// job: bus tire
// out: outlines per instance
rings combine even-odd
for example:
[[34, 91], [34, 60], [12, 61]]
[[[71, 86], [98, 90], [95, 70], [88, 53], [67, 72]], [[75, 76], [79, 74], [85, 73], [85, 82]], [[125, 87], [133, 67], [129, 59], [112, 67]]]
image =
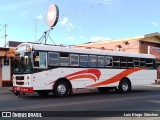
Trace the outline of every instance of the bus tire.
[[62, 80], [59, 81], [58, 80], [54, 86], [53, 90], [53, 94], [57, 97], [65, 97], [69, 95], [69, 90], [70, 92], [69, 85], [66, 81]]
[[119, 87], [118, 91], [121, 93], [126, 93], [131, 92], [131, 83], [129, 79], [125, 78], [121, 80], [119, 84], [119, 85], [118, 89]]
[[37, 90], [38, 95], [43, 96], [47, 96], [48, 95], [50, 91], [43, 90], [39, 90], [38, 92]]
[[105, 87], [100, 87], [99, 86], [98, 91], [102, 93], [106, 93], [109, 92], [109, 88]]

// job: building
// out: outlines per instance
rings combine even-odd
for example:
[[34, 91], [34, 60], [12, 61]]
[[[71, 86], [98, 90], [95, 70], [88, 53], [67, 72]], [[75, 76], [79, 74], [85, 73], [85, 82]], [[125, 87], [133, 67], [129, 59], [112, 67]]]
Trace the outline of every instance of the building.
[[12, 86], [12, 77], [14, 69], [14, 63], [15, 51], [15, 47], [16, 47], [23, 42], [11, 41], [9, 41], [8, 44], [8, 48], [6, 48], [0, 47], [0, 87], [5, 87]]
[[114, 40], [110, 40], [98, 42], [91, 42], [83, 44], [76, 46], [76, 47], [80, 48], [95, 49], [110, 50], [117, 51], [130, 52], [135, 53], [152, 54], [156, 56], [158, 72], [158, 77], [160, 80], [160, 33], [159, 33], [155, 32], [157, 33], [146, 34], [142, 36], [130, 37], [132, 38], [126, 38]]
[[14, 50], [14, 48], [4, 48], [0, 47], [0, 87], [5, 86], [11, 86], [12, 82], [11, 80], [12, 78], [13, 67], [11, 66], [13, 65], [12, 62], [13, 59], [15, 55]]

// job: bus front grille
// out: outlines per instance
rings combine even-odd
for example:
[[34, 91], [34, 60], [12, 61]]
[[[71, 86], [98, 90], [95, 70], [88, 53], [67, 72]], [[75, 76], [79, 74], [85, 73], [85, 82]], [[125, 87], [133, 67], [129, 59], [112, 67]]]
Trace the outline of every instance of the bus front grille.
[[17, 85], [24, 85], [24, 82], [16, 82]]

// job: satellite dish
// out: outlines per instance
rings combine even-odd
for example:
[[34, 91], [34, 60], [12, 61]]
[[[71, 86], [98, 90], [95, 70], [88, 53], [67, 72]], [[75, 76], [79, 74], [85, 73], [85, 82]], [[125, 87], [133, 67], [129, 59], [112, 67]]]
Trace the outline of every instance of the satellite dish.
[[59, 10], [57, 6], [58, 5], [52, 4], [51, 4], [48, 9], [48, 10], [46, 18], [47, 25], [50, 27], [53, 27], [57, 24], [59, 16]]

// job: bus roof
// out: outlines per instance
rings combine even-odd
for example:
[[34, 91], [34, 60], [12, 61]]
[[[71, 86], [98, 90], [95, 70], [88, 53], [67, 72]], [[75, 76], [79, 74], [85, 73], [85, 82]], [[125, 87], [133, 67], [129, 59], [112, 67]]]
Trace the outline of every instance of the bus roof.
[[52, 45], [36, 44], [27, 43], [23, 43], [18, 46], [16, 47], [18, 47], [25, 44], [29, 45], [33, 48], [31, 49], [43, 51], [48, 51], [63, 52], [75, 53], [88, 54], [104, 55], [115, 56], [120, 56], [131, 57], [146, 58], [151, 58], [155, 59], [155, 56], [153, 55], [148, 54], [134, 53], [123, 52], [117, 51], [102, 50], [94, 49], [77, 48], [72, 47], [68, 47], [56, 45]]

